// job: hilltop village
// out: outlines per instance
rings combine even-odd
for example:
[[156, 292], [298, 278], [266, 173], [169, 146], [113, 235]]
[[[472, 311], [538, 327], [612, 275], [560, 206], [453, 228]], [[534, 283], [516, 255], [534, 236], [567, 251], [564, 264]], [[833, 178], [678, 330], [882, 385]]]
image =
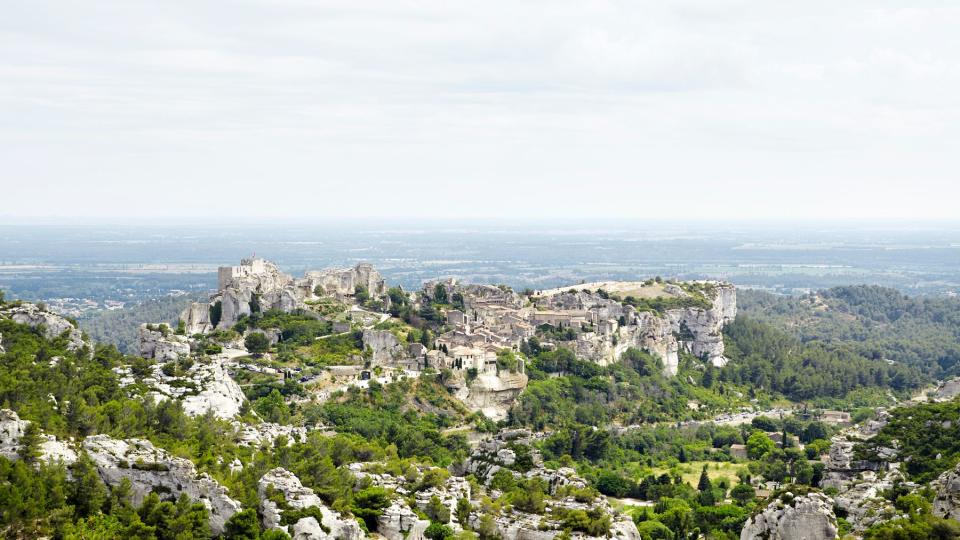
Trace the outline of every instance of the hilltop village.
[[[208, 303], [194, 303], [181, 314], [182, 331], [164, 334], [151, 325], [141, 327], [141, 352], [144, 357], [168, 360], [197, 348], [198, 341], [213, 342], [228, 349], [243, 350], [241, 342], [252, 334], [262, 334], [272, 346], [284, 340], [282, 325], [242, 323], [272, 313], [294, 314], [328, 324], [332, 335], [359, 334], [356, 354], [343, 358], [344, 364], [325, 366], [341, 386], [316, 383], [320, 396], [347, 385], [362, 384], [376, 375], [382, 378], [416, 376], [425, 370], [450, 371], [445, 383], [468, 407], [500, 420], [527, 383], [523, 360], [516, 354], [531, 340], [542, 348], [552, 349], [561, 340], [580, 357], [602, 366], [613, 363], [629, 348], [638, 348], [660, 357], [664, 375], [676, 375], [681, 349], [716, 367], [725, 365], [721, 328], [736, 315], [735, 290], [731, 285], [717, 282], [667, 283], [660, 281], [587, 283], [568, 288], [518, 293], [505, 286], [463, 284], [454, 279], [426, 282], [421, 290], [409, 292], [389, 286], [369, 263], [349, 268], [307, 272], [302, 279], [286, 275], [268, 260], [254, 258], [243, 260], [239, 266], [219, 268], [219, 290]], [[254, 365], [231, 366], [257, 370]]]

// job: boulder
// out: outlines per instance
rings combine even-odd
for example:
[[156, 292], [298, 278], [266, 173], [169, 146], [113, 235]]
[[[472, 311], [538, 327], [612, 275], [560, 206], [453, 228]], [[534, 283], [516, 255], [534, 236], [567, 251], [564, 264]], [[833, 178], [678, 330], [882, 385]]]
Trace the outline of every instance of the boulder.
[[[305, 540], [358, 540], [364, 536], [358, 522], [351, 518], [342, 516], [330, 510], [310, 488], [304, 487], [295, 475], [283, 468], [275, 468], [264, 475], [258, 482], [258, 491], [263, 527], [282, 530], [291, 534], [294, 539]], [[282, 524], [282, 513], [287, 510], [301, 510], [317, 506], [322, 516], [322, 524], [313, 517], [301, 518], [292, 526], [292, 530]], [[267, 494], [271, 490], [275, 490], [282, 494], [287, 508], [282, 508]]]
[[138, 507], [147, 495], [154, 491], [167, 494], [173, 499], [184, 493], [191, 499], [203, 503], [210, 512], [210, 527], [215, 536], [221, 534], [228, 519], [242, 508], [240, 503], [230, 497], [226, 488], [204, 473], [198, 473], [193, 463], [188, 460], [170, 455], [165, 450], [155, 447], [150, 441], [139, 439], [119, 440], [103, 434], [87, 437], [83, 443], [83, 447], [96, 465], [100, 476], [111, 487], [118, 486], [124, 477], [131, 482], [131, 502]]
[[838, 538], [838, 523], [833, 509], [834, 503], [831, 498], [821, 493], [812, 493], [795, 497], [788, 492], [775, 500], [759, 513], [748, 519], [741, 532], [740, 540], [831, 540]]

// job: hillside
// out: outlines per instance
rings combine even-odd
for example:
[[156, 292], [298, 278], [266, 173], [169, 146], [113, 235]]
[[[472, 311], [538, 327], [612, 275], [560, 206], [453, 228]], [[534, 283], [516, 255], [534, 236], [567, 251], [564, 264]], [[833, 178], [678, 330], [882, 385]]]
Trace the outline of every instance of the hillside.
[[81, 329], [88, 334], [94, 342], [115, 345], [123, 354], [137, 354], [137, 329], [141, 324], [162, 322], [175, 325], [181, 311], [191, 302], [201, 299], [204, 295], [187, 295], [185, 296], [170, 296], [152, 300], [146, 300], [136, 305], [118, 310], [104, 310], [84, 315], [78, 319]]
[[943, 378], [960, 374], [960, 298], [938, 297], [909, 297], [895, 290], [876, 286], [862, 285], [832, 288], [800, 297], [789, 297], [748, 290], [738, 292], [739, 312], [753, 320], [768, 324], [795, 337], [805, 343], [819, 343], [831, 349], [846, 349], [862, 357], [896, 362], [915, 369], [926, 378]]

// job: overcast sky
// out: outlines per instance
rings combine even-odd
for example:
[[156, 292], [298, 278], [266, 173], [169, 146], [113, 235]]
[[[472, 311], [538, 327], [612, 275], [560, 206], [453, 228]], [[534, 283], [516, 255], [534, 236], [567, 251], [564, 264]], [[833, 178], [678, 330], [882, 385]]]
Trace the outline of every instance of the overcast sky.
[[5, 0], [0, 25], [0, 216], [297, 218], [316, 219], [350, 216], [594, 218], [960, 218], [960, 5], [955, 1], [834, 0], [797, 2], [713, 0], [595, 2], [286, 0], [199, 1], [94, 1]]

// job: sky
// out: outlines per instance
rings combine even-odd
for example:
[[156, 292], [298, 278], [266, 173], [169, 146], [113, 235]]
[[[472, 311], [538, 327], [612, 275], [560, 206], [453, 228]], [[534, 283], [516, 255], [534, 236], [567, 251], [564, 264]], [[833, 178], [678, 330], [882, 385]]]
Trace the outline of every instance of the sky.
[[509, 218], [550, 219], [960, 219], [960, 4], [952, 0], [772, 2], [768, 0], [482, 1], [333, 0], [141, 1], [4, 0], [0, 20], [0, 219], [48, 218], [159, 220], [197, 219], [236, 220], [376, 218], [432, 219]]

